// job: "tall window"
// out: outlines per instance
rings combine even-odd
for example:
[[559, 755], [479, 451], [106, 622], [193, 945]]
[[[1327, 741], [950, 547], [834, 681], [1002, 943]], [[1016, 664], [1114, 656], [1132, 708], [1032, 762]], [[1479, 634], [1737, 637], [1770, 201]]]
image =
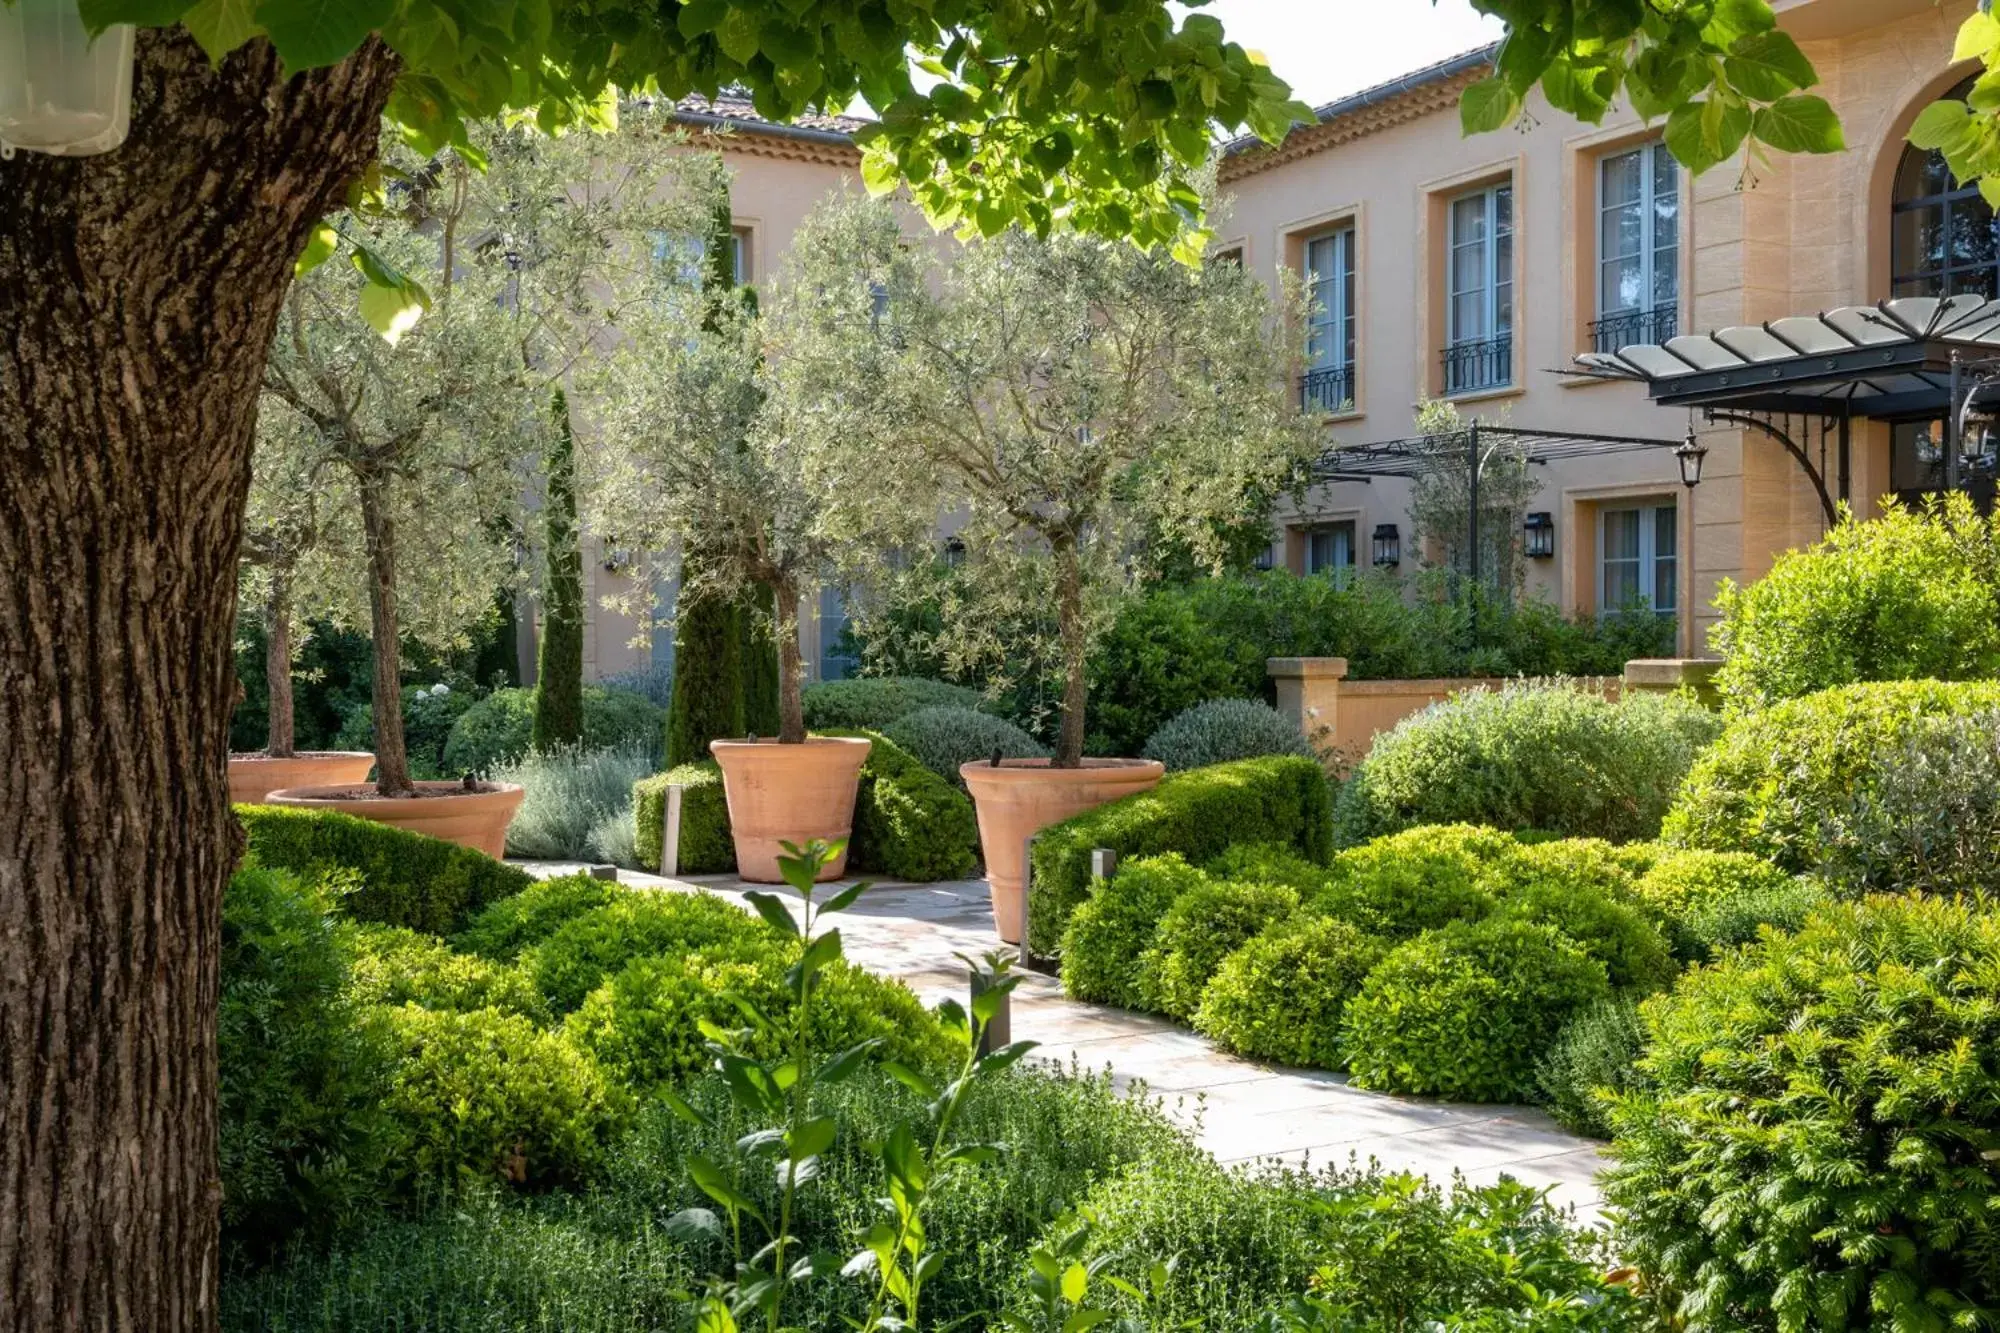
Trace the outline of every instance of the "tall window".
[[[697, 286], [702, 281], [702, 267], [707, 247], [707, 237], [698, 235], [692, 236], [654, 229], [650, 234], [654, 264], [673, 269], [681, 280]], [[745, 280], [745, 235], [739, 230], [731, 233], [731, 272], [733, 281], [740, 284]]]
[[1593, 340], [1597, 351], [1610, 351], [1634, 343], [1663, 342], [1677, 333], [1679, 169], [1662, 142], [1606, 157], [1599, 163], [1597, 319], [1593, 326]]
[[1305, 573], [1310, 574], [1328, 573], [1341, 578], [1351, 574], [1354, 564], [1356, 525], [1351, 520], [1316, 527], [1306, 530]]
[[1505, 385], [1512, 381], [1512, 312], [1513, 228], [1511, 184], [1501, 184], [1454, 199], [1450, 206], [1448, 254], [1447, 346], [1443, 354], [1446, 393], [1457, 393]]
[[1306, 372], [1301, 383], [1301, 410], [1333, 412], [1353, 402], [1356, 340], [1354, 229], [1350, 226], [1308, 239], [1306, 246], [1306, 274], [1310, 306]]
[[[1904, 151], [1895, 180], [1892, 221], [1892, 296], [1945, 296], [1969, 293], [1991, 298], [1998, 292], [1994, 213], [1974, 183], [1955, 184], [1941, 152], [1911, 148]], [[1945, 96], [1962, 100], [1971, 89], [1971, 79]]]
[[1677, 510], [1673, 502], [1620, 508], [1606, 508], [1600, 512], [1600, 565], [1599, 608], [1605, 612], [1626, 610], [1645, 605], [1660, 613], [1670, 613], [1677, 607]]

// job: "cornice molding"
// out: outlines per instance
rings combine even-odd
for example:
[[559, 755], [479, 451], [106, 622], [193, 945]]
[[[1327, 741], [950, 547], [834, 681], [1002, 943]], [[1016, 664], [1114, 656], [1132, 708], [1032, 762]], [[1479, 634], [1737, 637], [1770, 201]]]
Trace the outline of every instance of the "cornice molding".
[[1223, 157], [1218, 168], [1218, 181], [1229, 183], [1309, 157], [1354, 140], [1438, 113], [1455, 110], [1462, 90], [1490, 74], [1490, 68], [1484, 65], [1432, 82], [1310, 126], [1295, 127], [1277, 147], [1257, 146]]

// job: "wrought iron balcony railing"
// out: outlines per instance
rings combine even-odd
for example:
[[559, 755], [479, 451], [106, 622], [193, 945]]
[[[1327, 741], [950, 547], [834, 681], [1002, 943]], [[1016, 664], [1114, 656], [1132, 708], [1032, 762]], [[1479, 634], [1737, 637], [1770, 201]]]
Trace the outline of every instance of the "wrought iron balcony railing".
[[1512, 382], [1512, 346], [1511, 333], [1493, 338], [1452, 344], [1442, 351], [1445, 393], [1453, 394], [1506, 386]]
[[1608, 354], [1628, 345], [1663, 343], [1678, 335], [1678, 309], [1676, 303], [1667, 303], [1650, 308], [1612, 312], [1591, 323], [1590, 329], [1593, 351]]
[[1349, 365], [1311, 370], [1301, 377], [1299, 383], [1300, 408], [1302, 412], [1335, 413], [1351, 409], [1354, 399], [1354, 367]]

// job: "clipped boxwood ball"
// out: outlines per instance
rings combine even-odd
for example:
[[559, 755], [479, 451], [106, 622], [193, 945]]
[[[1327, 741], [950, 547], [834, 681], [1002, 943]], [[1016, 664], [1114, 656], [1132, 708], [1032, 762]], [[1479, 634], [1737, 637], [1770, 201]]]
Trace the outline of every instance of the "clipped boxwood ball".
[[1574, 1013], [1612, 993], [1602, 964], [1550, 927], [1522, 921], [1490, 920], [1452, 924], [1403, 944], [1385, 958], [1346, 1007], [1341, 1036], [1354, 1082], [1361, 1087], [1474, 1101], [1522, 1101], [1534, 1092], [1536, 1063]]
[[1286, 886], [1243, 881], [1212, 881], [1194, 886], [1178, 898], [1161, 920], [1141, 963], [1139, 987], [1146, 1006], [1181, 1020], [1192, 1019], [1211, 976], [1229, 954], [1264, 930], [1268, 925], [1297, 911], [1299, 900], [1296, 891]]
[[1696, 917], [1704, 916], [1727, 899], [1781, 893], [1793, 883], [1793, 878], [1763, 858], [1744, 852], [1689, 849], [1668, 852], [1636, 882], [1634, 893], [1641, 906], [1660, 923], [1676, 957], [1686, 964], [1708, 960], [1712, 945], [1695, 926]]
[[1272, 755], [1314, 756], [1314, 750], [1296, 723], [1261, 700], [1222, 698], [1200, 703], [1179, 713], [1153, 733], [1144, 746], [1143, 758], [1161, 761], [1169, 771], [1182, 771], [1235, 760]]
[[1339, 1032], [1345, 1007], [1390, 945], [1337, 918], [1303, 916], [1271, 926], [1225, 959], [1205, 988], [1193, 1021], [1196, 1029], [1235, 1053], [1298, 1067], [1337, 1069], [1343, 1066]]
[[555, 1014], [571, 1012], [606, 978], [637, 957], [727, 946], [747, 958], [772, 949], [785, 938], [759, 919], [720, 898], [704, 893], [651, 892], [631, 894], [569, 920], [523, 956], [522, 961]]
[[1164, 916], [1187, 891], [1212, 882], [1175, 853], [1126, 861], [1073, 912], [1062, 942], [1061, 977], [1065, 992], [1074, 998], [1137, 1010], [1145, 1004], [1141, 985], [1143, 961]]
[[1509, 835], [1473, 825], [1436, 825], [1405, 830], [1338, 853], [1334, 861], [1332, 887], [1308, 903], [1309, 910], [1348, 919], [1366, 932], [1403, 939], [1459, 920], [1481, 917], [1492, 909], [1492, 896], [1481, 884], [1493, 868], [1510, 860], [1519, 850]]

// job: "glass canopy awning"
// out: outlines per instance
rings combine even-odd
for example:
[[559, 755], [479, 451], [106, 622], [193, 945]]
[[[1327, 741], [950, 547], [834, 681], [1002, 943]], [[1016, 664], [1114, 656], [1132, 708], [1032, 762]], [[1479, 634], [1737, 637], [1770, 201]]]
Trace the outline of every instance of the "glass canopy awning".
[[1944, 415], [1953, 399], [1953, 365], [2000, 358], [2000, 300], [1965, 294], [1947, 298], [1904, 298], [1799, 316], [1579, 356], [1577, 374], [1642, 382], [1656, 404], [1764, 413], [1903, 420]]

